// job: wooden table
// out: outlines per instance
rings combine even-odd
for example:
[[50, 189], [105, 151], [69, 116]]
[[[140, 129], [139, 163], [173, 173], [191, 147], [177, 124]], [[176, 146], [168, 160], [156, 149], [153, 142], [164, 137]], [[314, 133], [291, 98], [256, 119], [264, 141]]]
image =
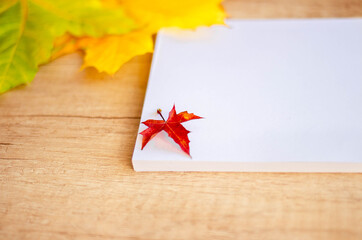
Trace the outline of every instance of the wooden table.
[[[113, 77], [98, 73], [91, 68], [80, 72], [81, 54], [77, 53], [61, 58], [42, 67], [31, 85], [19, 88], [0, 96], [0, 239], [311, 239], [362, 239], [362, 174], [292, 174], [252, 173], [135, 173], [131, 165], [131, 157], [138, 128], [151, 60], [151, 54], [138, 57], [129, 62]], [[351, 17], [362, 16], [362, 0], [300, 0], [296, 1], [280, 0], [247, 0], [243, 1], [228, 1], [223, 5], [233, 18]]]

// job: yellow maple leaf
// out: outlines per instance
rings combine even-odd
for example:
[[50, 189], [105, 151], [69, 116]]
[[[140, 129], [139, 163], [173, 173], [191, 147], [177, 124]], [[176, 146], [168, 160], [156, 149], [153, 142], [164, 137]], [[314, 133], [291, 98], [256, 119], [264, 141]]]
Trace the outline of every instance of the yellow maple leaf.
[[220, 5], [222, 1], [220, 0], [179, 0], [175, 1], [159, 0], [150, 1], [146, 0], [118, 0], [119, 4], [123, 6], [128, 15], [132, 17], [137, 22], [139, 26], [144, 26], [144, 31], [156, 33], [160, 28], [167, 27], [194, 28], [202, 25], [207, 26], [215, 24], [224, 24], [225, 13]]
[[153, 51], [153, 40], [152, 36], [161, 28], [166, 27], [195, 28], [199, 26], [209, 26], [215, 24], [224, 24], [224, 19], [226, 15], [221, 5], [222, 0], [179, 0], [175, 1], [159, 0], [150, 1], [148, 0], [103, 0], [104, 3], [111, 6], [121, 6], [124, 10], [140, 27], [136, 31], [121, 35], [111, 35], [100, 38], [92, 38], [88, 37], [78, 38], [73, 37], [60, 44], [56, 45], [57, 51], [52, 54], [57, 56], [79, 49], [83, 49], [85, 53], [83, 68], [91, 66], [96, 68], [101, 72], [103, 71], [109, 74], [113, 74], [125, 63], [135, 56], [144, 54]]
[[152, 35], [146, 33], [142, 31], [135, 31], [128, 34], [118, 36], [116, 35], [106, 36], [102, 38], [98, 39], [91, 38], [91, 37], [79, 39], [78, 43], [81, 47], [85, 49], [86, 54], [84, 58], [84, 62], [82, 68], [91, 66], [96, 67], [98, 71], [102, 72], [106, 72], [109, 74], [113, 74], [118, 71], [121, 66], [135, 56], [144, 54], [153, 51], [153, 42]]

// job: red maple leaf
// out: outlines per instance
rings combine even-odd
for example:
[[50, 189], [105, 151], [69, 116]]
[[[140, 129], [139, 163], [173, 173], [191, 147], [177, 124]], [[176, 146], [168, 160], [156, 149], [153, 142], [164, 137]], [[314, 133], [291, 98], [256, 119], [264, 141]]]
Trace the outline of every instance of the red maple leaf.
[[181, 123], [194, 119], [198, 119], [202, 118], [186, 111], [176, 114], [175, 104], [169, 114], [167, 121], [164, 118], [161, 113], [161, 109], [158, 109], [157, 112], [163, 120], [155, 120], [151, 119], [141, 123], [146, 125], [148, 128], [140, 133], [143, 137], [142, 142], [142, 150], [150, 140], [160, 132], [163, 130], [168, 133], [169, 137], [170, 137], [180, 146], [183, 151], [191, 157], [190, 154], [189, 143], [190, 141], [187, 134], [191, 132], [184, 128]]

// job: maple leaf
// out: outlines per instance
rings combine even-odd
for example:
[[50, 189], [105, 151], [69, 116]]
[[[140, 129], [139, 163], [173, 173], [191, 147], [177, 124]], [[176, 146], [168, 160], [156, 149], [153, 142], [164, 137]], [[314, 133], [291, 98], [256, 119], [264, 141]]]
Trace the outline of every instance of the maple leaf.
[[142, 150], [151, 139], [163, 130], [180, 146], [183, 151], [191, 157], [190, 153], [188, 133], [191, 132], [185, 129], [181, 123], [191, 120], [198, 119], [202, 118], [186, 111], [176, 114], [175, 104], [169, 114], [168, 120], [165, 120], [161, 113], [160, 109], [156, 110], [163, 120], [155, 120], [151, 119], [141, 123], [146, 125], [148, 128], [140, 133], [143, 137], [142, 142]]
[[[52, 55], [52, 60], [66, 54], [74, 52], [78, 50], [86, 49], [86, 53], [84, 57], [84, 62], [81, 68], [92, 67], [90, 66], [96, 67], [99, 72], [105, 72], [112, 74], [119, 70], [120, 66], [129, 61], [134, 56], [148, 53], [153, 51], [153, 39], [149, 34], [145, 34], [141, 31], [135, 31], [121, 35], [111, 35], [99, 38], [85, 37], [78, 38], [68, 34], [66, 34], [56, 39]], [[113, 54], [116, 50], [117, 54]]]
[[153, 35], [160, 29], [164, 27], [174, 27], [194, 29], [199, 26], [210, 26], [214, 24], [224, 24], [224, 19], [226, 15], [220, 4], [222, 0], [201, 0], [197, 1], [191, 0], [179, 0], [175, 1], [163, 0], [156, 0], [152, 1], [146, 0], [104, 0], [103, 2], [109, 4], [113, 7], [122, 6], [127, 14], [132, 17], [140, 28], [138, 28], [131, 33], [120, 35], [105, 36], [98, 39], [86, 37], [84, 38], [74, 38], [57, 46], [58, 51], [54, 52], [52, 56], [58, 56], [69, 53], [77, 49], [81, 49], [85, 51], [85, 58], [82, 68], [89, 67], [94, 67], [101, 72], [103, 71], [109, 74], [114, 74], [122, 65], [138, 55], [153, 52]]
[[132, 30], [135, 26], [133, 20], [127, 17], [121, 8], [113, 9], [104, 7], [99, 0], [64, 0], [60, 1], [46, 0], [10, 0], [0, 2], [0, 93], [21, 84], [30, 82], [34, 77], [39, 65], [46, 62], [50, 57], [54, 40], [66, 32], [70, 33], [74, 36], [89, 36], [98, 37], [108, 34], [121, 34]]
[[[222, 0], [200, 0], [196, 1], [192, 0], [179, 0], [175, 1], [161, 0], [156, 0], [152, 1], [146, 0], [116, 0], [119, 4], [124, 7], [125, 11], [137, 22], [139, 26], [144, 26], [144, 30], [147, 32], [151, 32], [156, 33], [161, 28], [166, 27], [195, 28], [202, 25], [206, 26], [210, 26], [214, 24], [224, 24], [224, 19], [226, 15], [220, 4], [221, 4]], [[110, 1], [116, 1], [114, 0], [107, 0]]]
[[94, 67], [100, 72], [105, 72], [109, 74], [113, 74], [118, 71], [121, 66], [130, 60], [135, 56], [153, 52], [153, 42], [152, 35], [146, 33], [142, 31], [134, 31], [126, 34], [106, 36], [98, 39], [88, 37], [86, 38], [82, 38], [77, 42], [85, 51], [84, 62], [81, 68]]

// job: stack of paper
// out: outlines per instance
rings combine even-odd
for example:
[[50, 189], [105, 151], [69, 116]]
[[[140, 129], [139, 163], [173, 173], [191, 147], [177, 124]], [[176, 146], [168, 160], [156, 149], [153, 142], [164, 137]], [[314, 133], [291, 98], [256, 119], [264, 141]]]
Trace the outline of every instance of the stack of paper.
[[[154, 119], [161, 119], [156, 112], [157, 108], [161, 108], [166, 116], [175, 103], [177, 112], [186, 111], [194, 113], [205, 118], [183, 123], [189, 131], [191, 158], [164, 132], [158, 134], [141, 150], [142, 135], [138, 135], [132, 160], [135, 171], [237, 171], [318, 172], [362, 172], [362, 19], [321, 19], [319, 20], [236, 20], [228, 21], [228, 27], [218, 26], [190, 31], [173, 29], [163, 30], [158, 34], [141, 120]], [[148, 128], [140, 123], [139, 132]]]

